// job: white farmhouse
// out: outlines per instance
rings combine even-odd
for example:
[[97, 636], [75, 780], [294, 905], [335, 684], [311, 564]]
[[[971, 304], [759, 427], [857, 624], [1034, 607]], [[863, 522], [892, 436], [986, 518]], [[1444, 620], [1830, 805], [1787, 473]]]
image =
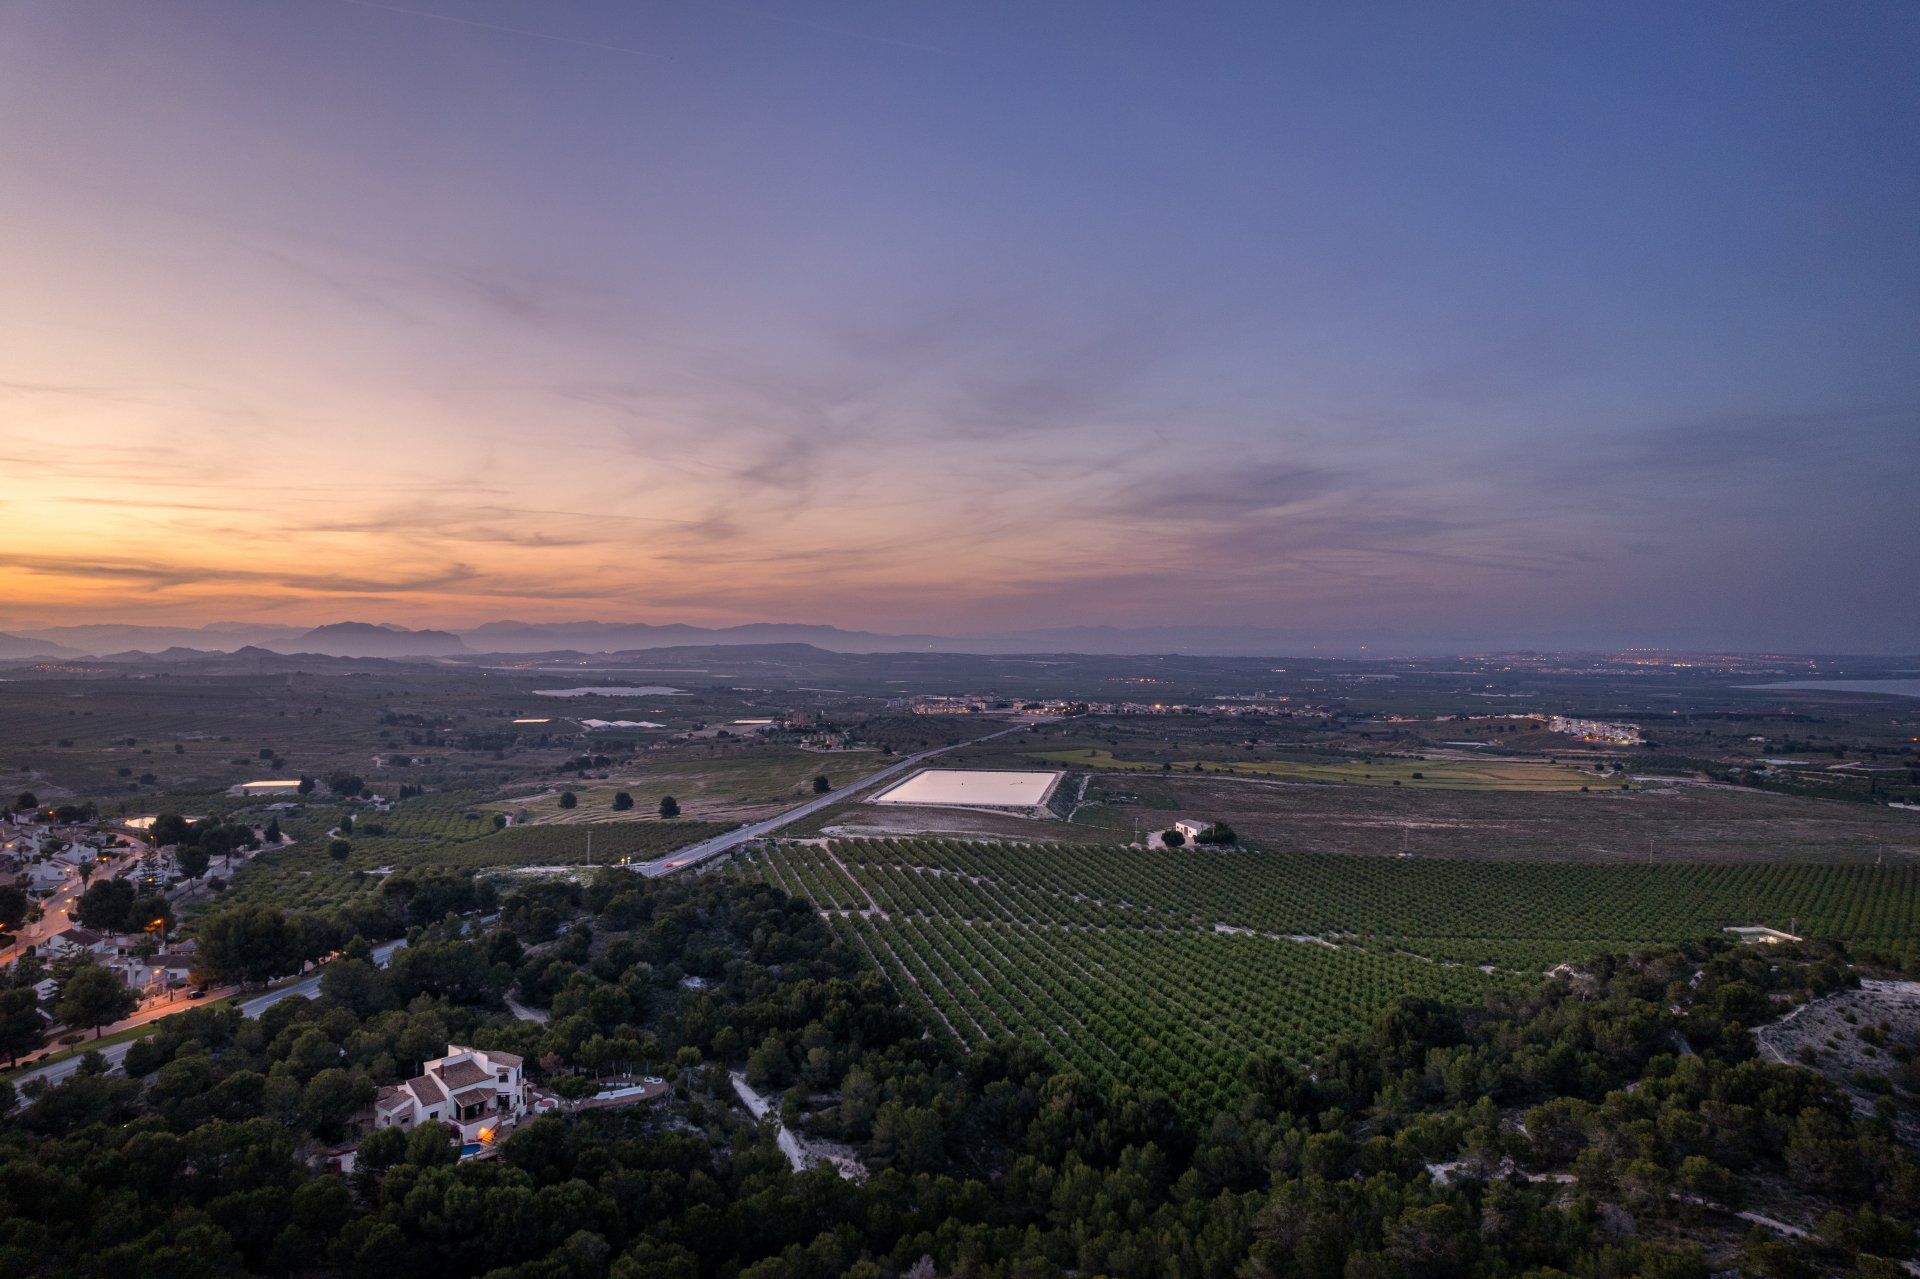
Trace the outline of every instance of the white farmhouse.
[[1179, 832], [1189, 844], [1198, 842], [1203, 835], [1211, 834], [1214, 823], [1190, 819], [1183, 819], [1175, 822], [1172, 829]]
[[500, 1128], [510, 1126], [528, 1112], [530, 1088], [523, 1075], [523, 1058], [501, 1050], [481, 1050], [449, 1044], [447, 1056], [426, 1063], [422, 1074], [398, 1085], [381, 1088], [375, 1101], [375, 1128], [399, 1127], [410, 1128], [426, 1122], [440, 1122], [458, 1130], [463, 1143], [491, 1143]]

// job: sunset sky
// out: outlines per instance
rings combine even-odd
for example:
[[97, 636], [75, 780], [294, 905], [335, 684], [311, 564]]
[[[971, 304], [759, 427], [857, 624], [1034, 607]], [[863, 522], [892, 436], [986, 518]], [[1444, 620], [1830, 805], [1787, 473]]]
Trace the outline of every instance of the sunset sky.
[[1203, 624], [1834, 650], [1920, 647], [1920, 5], [1888, 3], [1179, 4], [1065, 0], [940, 5], [909, 0], [8, 0], [0, 32], [0, 628], [91, 621], [466, 624], [495, 618], [804, 623], [952, 632], [1078, 624]]

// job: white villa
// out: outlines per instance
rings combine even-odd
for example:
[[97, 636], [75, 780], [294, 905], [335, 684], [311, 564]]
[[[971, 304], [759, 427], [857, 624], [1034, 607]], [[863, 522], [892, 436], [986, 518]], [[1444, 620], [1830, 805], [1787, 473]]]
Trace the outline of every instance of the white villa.
[[529, 1112], [530, 1088], [523, 1075], [523, 1058], [500, 1050], [481, 1050], [449, 1044], [447, 1056], [426, 1063], [422, 1074], [399, 1085], [380, 1088], [375, 1102], [373, 1126], [411, 1128], [426, 1122], [439, 1122], [457, 1129], [463, 1143], [491, 1143], [499, 1129], [511, 1125]]

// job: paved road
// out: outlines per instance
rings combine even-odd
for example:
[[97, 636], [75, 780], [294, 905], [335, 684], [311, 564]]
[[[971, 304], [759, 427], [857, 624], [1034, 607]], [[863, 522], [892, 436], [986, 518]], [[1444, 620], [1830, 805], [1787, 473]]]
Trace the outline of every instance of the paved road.
[[[319, 969], [297, 981], [239, 1002], [237, 1006], [244, 1017], [258, 1017], [264, 1010], [285, 999], [295, 996], [312, 998], [317, 995], [324, 969]], [[25, 1072], [13, 1081], [17, 1088], [33, 1078], [43, 1078], [50, 1084], [58, 1084], [79, 1069], [84, 1055], [76, 1055], [35, 1070]], [[104, 1046], [99, 1051], [110, 1067], [120, 1066], [136, 1038]], [[373, 947], [373, 961], [384, 968], [393, 953], [407, 944], [403, 938]], [[168, 1009], [166, 1015], [187, 1011], [191, 1005]]]
[[0, 953], [0, 965], [11, 963], [25, 953], [28, 947], [42, 947], [50, 938], [76, 924], [69, 915], [78, 897], [89, 883], [123, 876], [137, 864], [138, 855], [119, 854], [98, 868], [89, 880], [83, 880], [76, 869], [68, 873], [54, 892], [42, 901], [43, 918], [38, 923], [24, 923], [14, 934], [15, 944]]
[[633, 869], [650, 878], [671, 874], [727, 852], [750, 840], [759, 838], [844, 799], [850, 794], [898, 775], [950, 750], [1025, 730], [1035, 721], [1028, 721], [970, 741], [934, 748], [905, 758], [847, 787], [815, 797], [772, 818], [748, 825], [690, 846], [660, 859], [636, 865]]

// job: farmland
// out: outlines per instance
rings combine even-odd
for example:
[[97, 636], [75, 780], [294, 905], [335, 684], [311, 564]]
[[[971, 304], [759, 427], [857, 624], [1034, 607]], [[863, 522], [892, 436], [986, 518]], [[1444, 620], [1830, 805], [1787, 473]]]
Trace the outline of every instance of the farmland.
[[1087, 827], [1078, 839], [1125, 838], [1190, 814], [1226, 821], [1255, 846], [1385, 857], [1407, 852], [1421, 858], [1670, 864], [1677, 862], [1915, 863], [1920, 860], [1920, 813], [1879, 806], [1837, 803], [1688, 780], [1635, 781], [1632, 792], [1613, 789], [1518, 791], [1320, 785], [1224, 774], [1095, 771], [1075, 824]]
[[1358, 758], [1326, 762], [1287, 759], [1204, 761], [1192, 759], [1160, 762], [1116, 758], [1110, 751], [1091, 748], [1085, 750], [1036, 752], [1033, 757], [1057, 765], [1128, 771], [1171, 771], [1211, 773], [1325, 783], [1455, 790], [1519, 791], [1524, 792], [1578, 790], [1606, 784], [1597, 774], [1554, 762], [1518, 759], [1432, 759], [1393, 757]]
[[1468, 997], [1496, 984], [1527, 982], [1552, 965], [1591, 954], [1716, 935], [1728, 924], [1763, 922], [1888, 950], [1912, 951], [1920, 934], [1920, 871], [1913, 867], [1622, 866], [1369, 859], [1300, 853], [1150, 852], [1127, 848], [918, 839], [781, 842], [759, 853], [751, 871], [816, 904], [935, 1026], [967, 1045], [1013, 1033], [1096, 1075], [1157, 1084], [1199, 1097], [1226, 1086], [1249, 1053], [1265, 1047], [1307, 1061], [1339, 1030], [1364, 1022], [1396, 994]]
[[589, 834], [594, 864], [649, 859], [729, 829], [729, 823], [649, 820], [587, 824], [518, 826], [495, 832], [490, 824], [466, 823], [467, 838], [450, 838], [443, 834], [406, 835], [407, 823], [371, 823], [386, 832], [377, 836], [353, 835], [348, 856], [340, 861], [328, 856], [326, 839], [312, 839], [258, 856], [236, 878], [221, 900], [226, 904], [241, 902], [312, 908], [340, 902], [361, 894], [377, 891], [387, 870], [480, 872], [538, 866], [587, 865]]
[[[836, 790], [880, 769], [891, 760], [876, 751], [809, 752], [752, 740], [720, 746], [685, 746], [675, 757], [644, 756], [629, 765], [615, 765], [594, 778], [560, 778], [543, 782], [540, 792], [507, 796], [487, 806], [492, 810], [527, 815], [542, 822], [578, 823], [596, 821], [608, 811], [616, 794], [626, 791], [640, 811], [654, 810], [662, 797], [671, 796], [689, 817], [731, 823], [767, 815], [810, 796], [813, 777], [825, 776]], [[577, 805], [570, 809], [560, 807], [561, 792], [573, 791]]]

